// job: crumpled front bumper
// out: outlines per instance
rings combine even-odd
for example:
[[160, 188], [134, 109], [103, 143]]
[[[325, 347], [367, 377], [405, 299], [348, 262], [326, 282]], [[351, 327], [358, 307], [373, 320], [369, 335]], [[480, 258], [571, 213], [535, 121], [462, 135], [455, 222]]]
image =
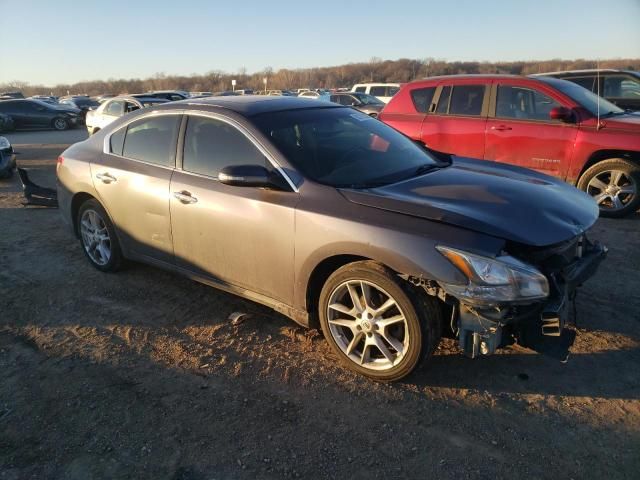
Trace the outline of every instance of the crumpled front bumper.
[[457, 305], [459, 343], [465, 354], [472, 358], [493, 353], [497, 348], [514, 343], [563, 360], [567, 358], [569, 350], [575, 340], [575, 331], [567, 328], [571, 303], [575, 300], [576, 289], [595, 274], [599, 265], [606, 256], [607, 248], [596, 242], [592, 244], [582, 238], [578, 247], [579, 256], [563, 267], [551, 272], [545, 272], [550, 285], [550, 296], [543, 302], [516, 306], [502, 305], [480, 308], [461, 303]]

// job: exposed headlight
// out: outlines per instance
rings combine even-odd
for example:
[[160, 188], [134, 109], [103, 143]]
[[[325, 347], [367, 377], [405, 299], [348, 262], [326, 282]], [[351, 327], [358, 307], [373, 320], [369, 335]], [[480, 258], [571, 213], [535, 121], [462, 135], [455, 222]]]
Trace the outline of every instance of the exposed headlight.
[[546, 277], [536, 269], [510, 256], [502, 256], [495, 258], [490, 258], [443, 246], [436, 246], [437, 250], [443, 255], [465, 275], [469, 281], [465, 285], [452, 284], [442, 284], [442, 288], [451, 295], [470, 304], [485, 305], [500, 303], [519, 303], [546, 298], [549, 294], [549, 286]]
[[5, 137], [0, 136], [0, 149], [7, 149], [11, 147], [11, 145], [7, 138]]

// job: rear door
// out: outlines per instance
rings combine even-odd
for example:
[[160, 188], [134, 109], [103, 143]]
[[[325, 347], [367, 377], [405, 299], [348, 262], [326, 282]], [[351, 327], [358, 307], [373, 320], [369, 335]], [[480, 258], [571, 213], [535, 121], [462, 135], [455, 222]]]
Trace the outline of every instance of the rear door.
[[169, 209], [169, 192], [170, 180], [175, 167], [176, 147], [181, 115], [177, 112], [172, 114], [152, 115], [145, 116], [128, 124], [106, 137], [107, 151], [90, 163], [94, 185], [102, 202], [118, 230], [120, 240], [127, 251], [150, 260], [158, 260], [165, 263], [173, 263], [173, 249]]
[[489, 101], [490, 85], [476, 80], [452, 84], [444, 83], [438, 87], [433, 103], [432, 112], [424, 117], [421, 129], [421, 138], [427, 147], [440, 152], [475, 158], [483, 158], [484, 153], [485, 131]]
[[576, 123], [564, 123], [558, 120], [552, 120], [549, 115], [552, 108], [561, 106], [561, 99], [553, 97], [551, 91], [544, 91], [538, 86], [523, 82], [505, 79], [496, 81], [493, 87], [492, 107], [487, 125], [486, 136], [485, 159], [527, 167], [547, 174], [565, 178], [573, 150], [573, 143], [577, 133]]

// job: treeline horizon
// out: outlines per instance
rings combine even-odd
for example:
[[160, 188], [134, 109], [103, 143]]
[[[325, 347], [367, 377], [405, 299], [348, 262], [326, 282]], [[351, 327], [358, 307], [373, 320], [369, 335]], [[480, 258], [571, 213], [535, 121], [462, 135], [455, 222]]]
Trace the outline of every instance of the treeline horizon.
[[232, 90], [232, 80], [236, 79], [236, 89], [264, 90], [263, 78], [268, 78], [266, 89], [329, 88], [350, 87], [357, 83], [377, 82], [390, 83], [404, 83], [417, 79], [440, 75], [465, 74], [503, 74], [526, 75], [553, 71], [601, 68], [608, 68], [640, 71], [640, 59], [623, 59], [591, 60], [583, 59], [567, 60], [557, 59], [538, 61], [489, 62], [483, 61], [449, 61], [432, 58], [385, 60], [373, 56], [368, 62], [351, 63], [337, 66], [274, 70], [270, 67], [250, 74], [243, 67], [234, 73], [212, 70], [204, 74], [180, 75], [169, 75], [159, 73], [147, 78], [93, 80], [52, 86], [32, 85], [23, 81], [14, 81], [0, 85], [0, 91], [20, 90], [25, 96], [38, 95], [51, 95], [84, 94], [93, 95], [106, 94], [141, 93], [152, 90], [219, 91]]

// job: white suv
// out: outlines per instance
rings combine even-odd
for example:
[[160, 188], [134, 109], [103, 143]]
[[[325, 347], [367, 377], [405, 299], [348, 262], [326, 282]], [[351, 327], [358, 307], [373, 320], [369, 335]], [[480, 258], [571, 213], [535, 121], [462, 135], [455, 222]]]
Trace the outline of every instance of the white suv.
[[354, 92], [364, 93], [372, 95], [376, 97], [385, 103], [388, 103], [391, 99], [399, 90], [401, 85], [398, 83], [366, 83], [362, 84], [357, 84], [352, 87], [351, 91]]

